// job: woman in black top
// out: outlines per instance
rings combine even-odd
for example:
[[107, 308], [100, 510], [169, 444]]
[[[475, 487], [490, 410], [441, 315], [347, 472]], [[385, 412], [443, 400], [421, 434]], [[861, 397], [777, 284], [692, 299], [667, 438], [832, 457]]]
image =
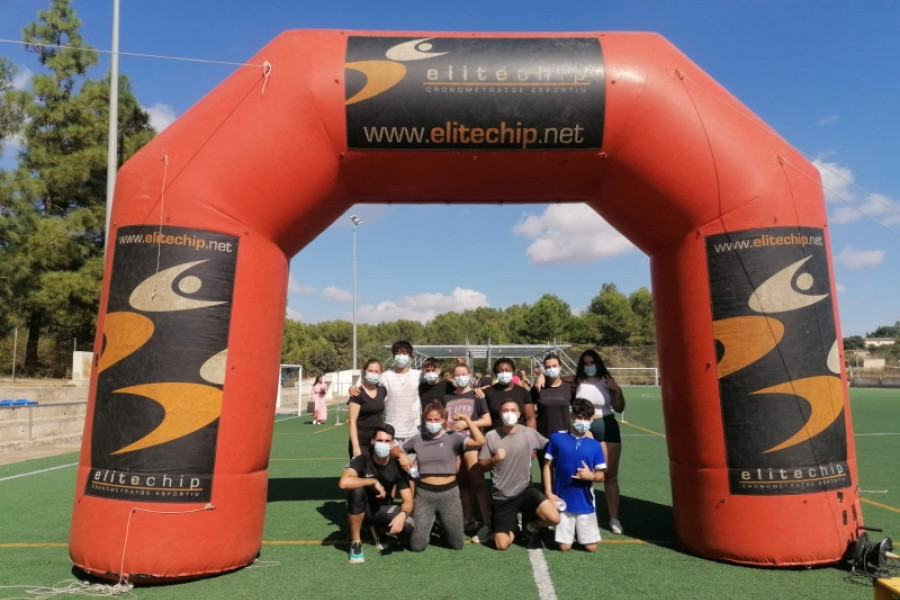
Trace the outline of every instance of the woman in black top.
[[384, 402], [387, 391], [379, 382], [382, 371], [382, 363], [375, 359], [369, 359], [363, 367], [363, 375], [358, 396], [350, 396], [348, 407], [349, 415], [348, 423], [349, 429], [349, 439], [348, 450], [351, 458], [367, 453], [371, 444], [375, 426], [382, 421], [384, 410]]

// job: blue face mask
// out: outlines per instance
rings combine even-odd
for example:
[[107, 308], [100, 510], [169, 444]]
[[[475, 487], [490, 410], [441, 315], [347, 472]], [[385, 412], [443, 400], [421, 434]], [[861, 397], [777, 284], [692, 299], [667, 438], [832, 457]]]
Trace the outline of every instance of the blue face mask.
[[456, 386], [463, 388], [468, 385], [470, 380], [470, 376], [466, 375], [464, 376], [458, 376], [454, 378], [454, 382]]
[[499, 384], [507, 385], [511, 383], [513, 378], [513, 372], [499, 372], [497, 375], [497, 380]]
[[560, 369], [555, 367], [547, 368], [544, 370], [546, 377], [551, 379], [555, 379], [559, 377], [560, 373]]
[[405, 368], [409, 364], [410, 360], [410, 356], [405, 354], [398, 354], [394, 356], [394, 362], [397, 366], [401, 368]]
[[391, 448], [391, 444], [382, 442], [375, 442], [373, 445], [373, 450], [377, 457], [382, 458], [386, 458], [390, 453]]
[[589, 377], [593, 377], [597, 375], [597, 369], [596, 365], [585, 365], [584, 368], [585, 375]]
[[432, 384], [437, 382], [440, 376], [439, 372], [432, 371], [428, 371], [423, 374], [423, 378], [426, 383]]
[[380, 374], [376, 373], [365, 373], [365, 380], [371, 384], [376, 385], [380, 382]]
[[577, 433], [583, 435], [590, 429], [591, 421], [587, 421], [578, 419], [579, 420], [574, 420], [573, 426]]
[[430, 434], [434, 435], [440, 432], [443, 428], [443, 423], [435, 422], [426, 422], [425, 425], [426, 429]]

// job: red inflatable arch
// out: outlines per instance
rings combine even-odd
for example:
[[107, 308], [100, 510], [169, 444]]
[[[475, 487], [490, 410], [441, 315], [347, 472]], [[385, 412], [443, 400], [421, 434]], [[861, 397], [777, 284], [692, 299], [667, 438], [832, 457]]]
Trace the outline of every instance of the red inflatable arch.
[[676, 528], [680, 545], [701, 556], [754, 565], [811, 565], [839, 561], [862, 523], [823, 195], [818, 172], [794, 149], [666, 40], [652, 33], [499, 34], [290, 31], [276, 38], [250, 62], [265, 66], [241, 68], [128, 162], [117, 179], [112, 252], [106, 268], [86, 428], [79, 468], [70, 543], [71, 558], [78, 567], [101, 576], [136, 581], [171, 580], [229, 571], [251, 563], [261, 548], [274, 407], [289, 260], [354, 203], [586, 202], [650, 257]]

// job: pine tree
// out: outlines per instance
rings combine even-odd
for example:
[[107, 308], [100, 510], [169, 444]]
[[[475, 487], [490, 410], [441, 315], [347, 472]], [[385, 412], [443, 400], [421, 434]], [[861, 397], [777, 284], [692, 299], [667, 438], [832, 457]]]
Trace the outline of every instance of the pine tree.
[[[0, 235], [6, 244], [0, 246], [0, 278], [5, 277], [8, 285], [9, 316], [28, 329], [23, 374], [36, 374], [39, 367], [38, 342], [46, 333], [59, 339], [92, 339], [98, 309], [104, 256], [109, 77], [95, 82], [87, 78], [87, 71], [99, 61], [97, 54], [79, 35], [80, 21], [68, 0], [53, 0], [49, 10], [38, 12], [39, 21], [29, 24], [23, 32], [28, 51], [34, 52], [47, 72], [33, 76], [32, 91], [6, 91], [5, 99], [20, 106], [27, 118], [21, 132], [23, 146], [17, 169], [6, 177], [0, 190]], [[120, 78], [120, 163], [153, 137], [148, 115], [140, 109], [126, 78]]]

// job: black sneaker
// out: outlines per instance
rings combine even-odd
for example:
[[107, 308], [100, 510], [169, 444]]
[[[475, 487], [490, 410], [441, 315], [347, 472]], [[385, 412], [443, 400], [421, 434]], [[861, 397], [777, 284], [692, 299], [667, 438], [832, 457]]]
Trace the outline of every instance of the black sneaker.
[[349, 555], [349, 563], [354, 564], [363, 563], [365, 560], [362, 548], [362, 545], [360, 541], [351, 543]]
[[493, 533], [489, 526], [483, 525], [471, 539], [472, 543], [488, 544], [492, 541], [492, 537]]
[[544, 547], [538, 531], [534, 529], [530, 523], [523, 528], [523, 540], [524, 544], [527, 549], [541, 549]]

